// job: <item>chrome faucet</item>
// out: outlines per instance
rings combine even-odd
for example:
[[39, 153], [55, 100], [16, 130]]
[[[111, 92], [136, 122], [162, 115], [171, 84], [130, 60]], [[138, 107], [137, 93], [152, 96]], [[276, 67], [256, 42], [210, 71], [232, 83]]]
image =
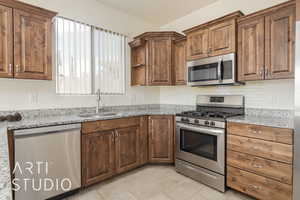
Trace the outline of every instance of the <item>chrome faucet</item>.
[[96, 93], [96, 99], [97, 103], [96, 108], [96, 113], [98, 114], [100, 109], [101, 95], [100, 89], [98, 89]]

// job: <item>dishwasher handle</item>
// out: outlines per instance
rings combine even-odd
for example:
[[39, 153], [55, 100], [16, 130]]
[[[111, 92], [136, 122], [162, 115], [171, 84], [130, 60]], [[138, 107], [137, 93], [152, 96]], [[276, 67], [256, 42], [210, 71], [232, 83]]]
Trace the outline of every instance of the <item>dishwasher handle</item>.
[[80, 131], [81, 127], [81, 124], [68, 124], [68, 125], [50, 126], [46, 127], [34, 128], [30, 129], [26, 129], [18, 130], [14, 131], [14, 137], [18, 137], [34, 135], [45, 134], [49, 133], [53, 133], [64, 132], [70, 130], [79, 129]]

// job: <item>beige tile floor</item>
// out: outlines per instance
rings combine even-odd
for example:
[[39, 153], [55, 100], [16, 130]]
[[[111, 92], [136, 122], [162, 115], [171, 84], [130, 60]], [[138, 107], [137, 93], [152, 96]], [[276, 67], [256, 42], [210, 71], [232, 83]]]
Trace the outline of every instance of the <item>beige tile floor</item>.
[[97, 185], [93, 186], [78, 194], [67, 199], [70, 200], [251, 200], [253, 199], [237, 192], [230, 190], [224, 194], [219, 192], [193, 180], [177, 173], [173, 166], [146, 166], [127, 173]]

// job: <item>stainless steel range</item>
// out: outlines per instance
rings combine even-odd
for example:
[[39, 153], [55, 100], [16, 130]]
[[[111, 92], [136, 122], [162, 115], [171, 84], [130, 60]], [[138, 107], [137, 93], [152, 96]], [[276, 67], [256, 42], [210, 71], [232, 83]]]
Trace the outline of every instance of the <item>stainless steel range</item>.
[[225, 156], [226, 124], [226, 118], [244, 114], [244, 97], [235, 95], [227, 96], [205, 96], [201, 95], [197, 97], [197, 110], [184, 112], [176, 115], [176, 161], [175, 163], [177, 172], [181, 173], [194, 179], [210, 186], [222, 192], [225, 192]]

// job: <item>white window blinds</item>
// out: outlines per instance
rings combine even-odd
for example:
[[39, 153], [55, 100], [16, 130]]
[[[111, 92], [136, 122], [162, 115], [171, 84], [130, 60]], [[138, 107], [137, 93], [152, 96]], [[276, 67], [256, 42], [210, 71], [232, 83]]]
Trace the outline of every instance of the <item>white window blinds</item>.
[[94, 39], [94, 50], [95, 80], [95, 90], [99, 89], [102, 94], [114, 95], [117, 94], [123, 94], [125, 89], [124, 79], [125, 69], [125, 51], [126, 37], [122, 35], [115, 33], [110, 32], [100, 29], [94, 29], [93, 33]]
[[60, 17], [56, 17], [56, 55], [57, 77], [57, 94], [74, 95], [83, 95], [94, 94], [99, 89], [102, 94], [107, 95], [120, 95], [125, 93], [125, 78], [126, 56], [126, 45], [127, 41], [126, 36], [71, 20]]
[[91, 80], [92, 74], [91, 69], [92, 69], [91, 65], [92, 61], [91, 54], [91, 26], [90, 26], [77, 22], [62, 18], [56, 18], [56, 48], [57, 70], [57, 93], [62, 94], [92, 94], [92, 84]]

